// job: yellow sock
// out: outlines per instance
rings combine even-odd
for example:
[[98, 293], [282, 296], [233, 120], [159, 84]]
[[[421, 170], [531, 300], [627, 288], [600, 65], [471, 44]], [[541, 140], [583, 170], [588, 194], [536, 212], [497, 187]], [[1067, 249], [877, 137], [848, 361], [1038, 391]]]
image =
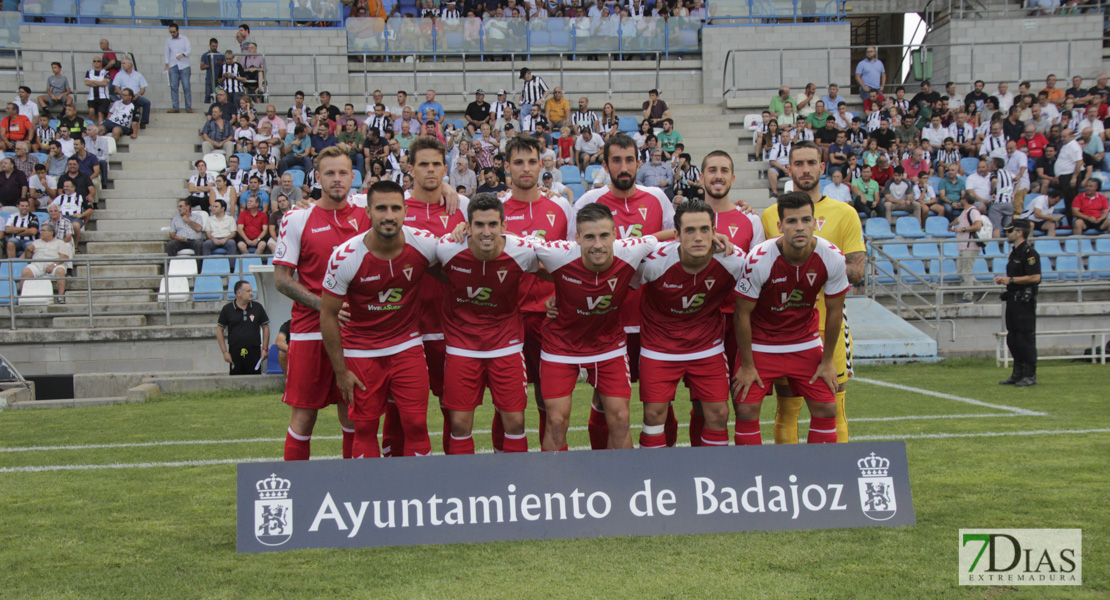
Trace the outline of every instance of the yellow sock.
[[774, 436], [776, 444], [798, 444], [798, 418], [803, 401], [802, 397], [781, 397], [777, 398], [777, 407], [774, 428]]
[[849, 441], [849, 431], [846, 419], [845, 399], [846, 395], [846, 391], [840, 391], [835, 394], [837, 442], [844, 443]]

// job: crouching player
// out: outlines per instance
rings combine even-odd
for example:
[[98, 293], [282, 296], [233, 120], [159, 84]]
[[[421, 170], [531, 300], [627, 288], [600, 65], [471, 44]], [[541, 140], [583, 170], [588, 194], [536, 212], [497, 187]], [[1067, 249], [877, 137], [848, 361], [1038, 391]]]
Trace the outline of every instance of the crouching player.
[[[780, 236], [754, 247], [748, 255], [744, 273], [736, 286], [735, 326], [740, 367], [732, 382], [737, 414], [735, 438], [738, 445], [760, 445], [762, 441], [759, 424], [760, 407], [768, 386], [777, 378], [786, 377], [794, 394], [804, 397], [812, 416], [807, 443], [831, 443], [837, 441], [835, 395], [837, 384], [837, 372], [833, 362], [835, 346], [839, 343], [844, 299], [849, 287], [844, 256], [836, 246], [813, 234], [816, 226], [812, 199], [804, 191], [780, 195], [778, 206]], [[822, 290], [825, 297], [827, 316], [823, 348], [816, 303]]]
[[715, 211], [703, 201], [689, 201], [679, 206], [674, 218], [678, 239], [662, 245], [640, 264], [638, 281], [642, 289], [641, 306], [640, 400], [644, 403], [644, 423], [640, 436], [640, 448], [662, 448], [666, 446], [665, 425], [668, 410], [680, 380], [687, 379], [693, 397], [700, 399], [704, 422], [698, 445], [728, 446], [729, 368], [725, 353], [723, 304], [731, 300], [733, 287], [744, 272], [744, 252], [728, 243], [729, 252], [716, 253]]
[[[429, 390], [429, 377], [419, 325], [418, 289], [428, 266], [436, 264], [437, 239], [429, 233], [402, 225], [406, 211], [403, 188], [391, 181], [381, 181], [370, 186], [366, 209], [372, 225], [366, 234], [353, 237], [336, 248], [330, 257], [324, 281], [321, 314], [322, 337], [344, 402], [349, 406], [348, 415], [355, 425], [354, 458], [380, 457], [377, 435], [379, 420], [385, 410], [387, 395], [395, 401], [404, 432], [406, 456], [429, 455], [430, 445], [426, 421]], [[345, 299], [350, 305], [351, 321], [341, 333], [338, 316]]]
[[494, 194], [484, 193], [472, 198], [467, 208], [468, 237], [460, 244], [445, 236], [435, 250], [447, 285], [442, 304], [442, 322], [446, 345], [446, 362], [443, 403], [448, 412], [451, 441], [446, 446], [448, 454], [474, 454], [474, 441], [472, 435], [474, 411], [482, 402], [484, 391], [488, 387], [504, 428], [503, 451], [508, 452], [527, 452], [524, 413], [527, 403], [527, 381], [524, 357], [524, 330], [519, 298], [522, 276], [538, 271], [538, 259], [530, 244], [517, 237], [504, 234], [504, 206]]

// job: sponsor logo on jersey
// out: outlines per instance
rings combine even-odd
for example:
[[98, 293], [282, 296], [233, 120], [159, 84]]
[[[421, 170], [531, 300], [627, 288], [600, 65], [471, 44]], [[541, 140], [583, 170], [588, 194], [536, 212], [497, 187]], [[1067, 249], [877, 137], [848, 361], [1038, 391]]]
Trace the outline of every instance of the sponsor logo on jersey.
[[517, 215], [513, 216], [507, 216], [505, 219], [506, 222], [511, 221], [524, 220], [526, 216], [522, 215]]
[[676, 284], [672, 284], [664, 282], [662, 286], [663, 288], [668, 289], [683, 289], [684, 286]]
[[621, 239], [638, 238], [642, 237], [642, 231], [643, 225], [638, 223], [630, 226], [619, 226], [618, 228]]
[[562, 275], [563, 280], [573, 283], [581, 285], [583, 281], [573, 278], [569, 277], [565, 275]]
[[483, 301], [490, 299], [492, 292], [491, 288], [481, 287], [472, 287], [468, 286], [466, 289], [468, 298]]
[[390, 288], [386, 290], [378, 292], [378, 298], [380, 303], [398, 303], [402, 301], [403, 297], [403, 288]]
[[404, 221], [416, 221], [416, 216], [414, 215], [412, 216], [406, 216], [404, 219]]
[[331, 229], [330, 225], [328, 225], [318, 228], [311, 228], [310, 231], [312, 233], [319, 233], [327, 231], [330, 231]]
[[705, 293], [699, 293], [692, 296], [685, 296], [681, 298], [683, 309], [696, 308], [704, 304], [705, 298]]
[[772, 284], [783, 283], [787, 281], [787, 277], [783, 276], [784, 277], [774, 278], [771, 281]]
[[602, 296], [593, 297], [591, 296], [586, 298], [588, 311], [598, 309], [604, 310], [610, 307], [612, 296], [610, 295], [604, 295]]

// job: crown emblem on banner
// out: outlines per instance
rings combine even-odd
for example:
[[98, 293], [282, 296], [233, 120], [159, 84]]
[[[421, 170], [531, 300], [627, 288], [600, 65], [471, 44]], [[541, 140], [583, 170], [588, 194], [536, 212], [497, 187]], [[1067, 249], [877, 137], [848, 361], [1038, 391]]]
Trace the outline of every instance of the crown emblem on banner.
[[288, 496], [291, 486], [290, 480], [277, 477], [274, 473], [268, 478], [260, 479], [256, 484], [256, 488], [260, 499], [264, 500], [279, 499], [284, 499]]
[[876, 456], [873, 452], [869, 456], [856, 461], [863, 477], [886, 477], [891, 462], [887, 459]]

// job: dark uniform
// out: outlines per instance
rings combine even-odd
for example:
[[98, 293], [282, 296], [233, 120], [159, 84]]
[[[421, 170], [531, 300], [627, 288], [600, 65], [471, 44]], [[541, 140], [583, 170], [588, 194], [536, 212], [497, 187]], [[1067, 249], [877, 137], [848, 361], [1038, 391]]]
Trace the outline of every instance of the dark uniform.
[[[1018, 284], [1010, 282], [1001, 297], [1005, 302], [1005, 322], [1007, 329], [1007, 346], [1015, 361], [1013, 373], [1009, 379], [1000, 383], [1023, 387], [1035, 384], [1037, 353], [1035, 336], [1036, 324], [1036, 297], [1038, 288], [1037, 284]], [[1009, 278], [1041, 274], [1041, 259], [1031, 243], [1025, 241], [1013, 249], [1008, 258], [1006, 274]], [[1026, 220], [1015, 220], [1012, 225], [1022, 227]]]
[[268, 317], [262, 305], [251, 300], [245, 309], [239, 308], [234, 300], [222, 308], [217, 324], [227, 330], [227, 346], [233, 360], [228, 373], [232, 375], [260, 374], [262, 370], [261, 352], [263, 343], [262, 336], [262, 327], [268, 323]]

